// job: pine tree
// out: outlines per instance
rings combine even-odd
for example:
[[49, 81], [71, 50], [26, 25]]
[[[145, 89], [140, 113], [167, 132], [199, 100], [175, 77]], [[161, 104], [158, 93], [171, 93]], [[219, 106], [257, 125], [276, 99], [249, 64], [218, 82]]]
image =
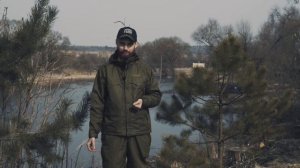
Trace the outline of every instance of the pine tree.
[[160, 153], [160, 159], [157, 160], [157, 167], [162, 168], [168, 168], [173, 164], [177, 163], [179, 165], [190, 168], [196, 168], [200, 166], [198, 165], [205, 165], [202, 167], [208, 167], [207, 160], [205, 157], [205, 152], [198, 148], [201, 148], [198, 144], [189, 142], [189, 138], [191, 133], [190, 129], [185, 131], [183, 131], [179, 137], [173, 135], [165, 137], [163, 140], [164, 141], [164, 145]]
[[218, 165], [221, 168], [225, 165], [223, 160], [225, 143], [230, 140], [238, 145], [253, 144], [270, 139], [277, 135], [275, 124], [277, 119], [287, 110], [290, 104], [291, 92], [287, 92], [280, 97], [276, 97], [265, 79], [265, 68], [257, 68], [251, 60], [245, 56], [243, 49], [236, 37], [229, 35], [216, 48], [211, 58], [210, 65], [206, 69], [200, 68], [194, 69], [192, 75], [182, 74], [178, 79], [175, 85], [176, 94], [173, 95], [173, 100], [171, 104], [163, 102], [160, 107], [161, 111], [157, 115], [157, 119], [162, 122], [172, 125], [183, 125], [187, 126], [193, 131], [199, 131], [202, 135], [206, 144], [217, 144], [218, 150]]
[[89, 105], [89, 93], [84, 96], [81, 103], [75, 112], [70, 109], [72, 102], [64, 96], [68, 89], [62, 90], [59, 82], [56, 86], [45, 78], [45, 74], [51, 74], [57, 67], [58, 55], [61, 47], [59, 40], [51, 30], [51, 27], [56, 17], [58, 12], [57, 8], [49, 5], [49, 0], [38, 0], [32, 9], [28, 19], [22, 21], [15, 31], [3, 31], [0, 35], [0, 167], [22, 167], [27, 164], [30, 167], [46, 167], [58, 165], [64, 162], [68, 163], [68, 157], [66, 153], [70, 140], [70, 132], [81, 128], [87, 117]]

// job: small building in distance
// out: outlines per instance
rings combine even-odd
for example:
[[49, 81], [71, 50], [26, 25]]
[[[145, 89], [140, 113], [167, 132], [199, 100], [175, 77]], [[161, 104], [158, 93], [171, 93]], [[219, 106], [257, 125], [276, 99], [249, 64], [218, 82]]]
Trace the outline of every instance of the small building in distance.
[[205, 68], [205, 63], [194, 63], [193, 62], [192, 67], [179, 68], [175, 68], [175, 75], [177, 76], [183, 73], [184, 73], [189, 76], [192, 75], [193, 69], [196, 68]]
[[205, 68], [205, 63], [193, 63], [192, 66], [192, 68]]

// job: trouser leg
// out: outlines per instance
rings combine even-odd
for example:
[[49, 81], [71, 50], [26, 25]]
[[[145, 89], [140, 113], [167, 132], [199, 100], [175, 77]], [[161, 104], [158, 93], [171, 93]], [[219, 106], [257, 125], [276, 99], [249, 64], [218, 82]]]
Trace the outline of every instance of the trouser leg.
[[126, 166], [126, 150], [127, 142], [126, 137], [119, 136], [105, 135], [102, 134], [101, 138], [102, 142], [101, 152], [102, 158], [103, 168], [125, 168]]
[[127, 168], [145, 168], [149, 167], [146, 161], [146, 160], [149, 155], [151, 141], [151, 137], [150, 134], [147, 134], [143, 135], [133, 136], [128, 138], [127, 147]]

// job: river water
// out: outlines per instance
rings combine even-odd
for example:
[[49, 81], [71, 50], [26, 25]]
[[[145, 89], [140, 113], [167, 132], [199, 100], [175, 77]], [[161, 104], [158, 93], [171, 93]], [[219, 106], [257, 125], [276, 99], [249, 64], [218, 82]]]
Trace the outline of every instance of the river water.
[[[99, 137], [96, 141], [96, 152], [91, 153], [87, 151], [85, 144], [87, 140], [88, 136], [88, 130], [89, 116], [87, 120], [83, 126], [81, 131], [72, 132], [72, 136], [71, 142], [69, 146], [69, 163], [70, 167], [74, 167], [76, 161], [77, 159], [77, 167], [89, 167], [92, 162], [96, 165], [101, 165], [101, 157], [100, 153], [101, 142]], [[150, 109], [151, 122], [152, 126], [152, 134], [151, 132], [152, 139], [150, 155], [154, 155], [158, 153], [163, 144], [162, 137], [172, 134], [173, 135], [179, 135], [181, 130], [185, 127], [179, 126], [170, 126], [166, 124], [163, 124], [155, 120], [158, 107]], [[71, 98], [73, 102], [72, 109], [76, 109], [77, 105], [81, 100], [85, 92], [91, 92], [92, 87], [93, 83], [91, 82], [85, 82], [83, 83], [74, 83], [69, 86], [73, 89], [65, 97]], [[173, 83], [162, 83], [160, 86], [161, 91], [169, 90], [173, 87]], [[166, 101], [170, 99], [171, 94], [166, 93], [162, 95], [162, 100]]]

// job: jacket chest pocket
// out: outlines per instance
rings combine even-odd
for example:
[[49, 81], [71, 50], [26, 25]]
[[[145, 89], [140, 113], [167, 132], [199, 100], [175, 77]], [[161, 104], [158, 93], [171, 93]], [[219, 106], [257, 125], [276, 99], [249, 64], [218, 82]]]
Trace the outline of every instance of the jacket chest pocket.
[[139, 77], [134, 77], [134, 75], [131, 79], [130, 83], [129, 81], [129, 86], [128, 86], [131, 91], [132, 95], [131, 96], [133, 101], [135, 101], [140, 98], [145, 94], [145, 83], [146, 83], [144, 79], [145, 78]]

